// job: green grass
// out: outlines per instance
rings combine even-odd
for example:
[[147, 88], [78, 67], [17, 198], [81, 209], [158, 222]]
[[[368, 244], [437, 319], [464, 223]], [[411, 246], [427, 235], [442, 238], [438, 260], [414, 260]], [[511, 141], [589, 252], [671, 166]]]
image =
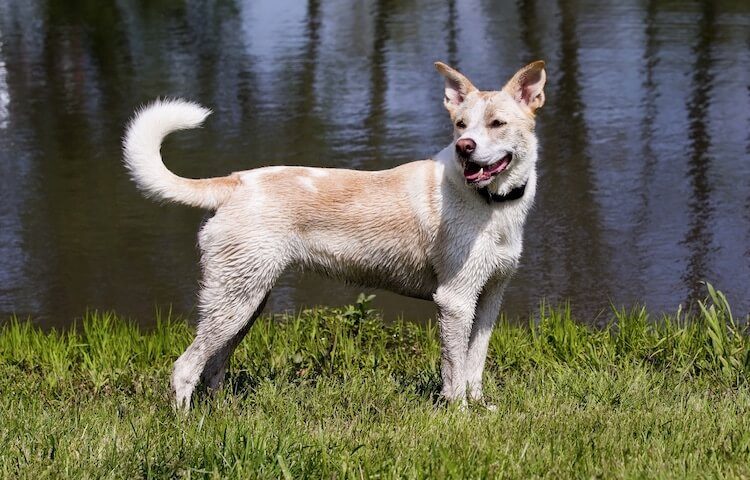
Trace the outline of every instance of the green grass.
[[171, 364], [191, 340], [191, 329], [178, 319], [159, 319], [154, 330], [145, 332], [112, 314], [87, 313], [77, 328], [62, 332], [44, 332], [25, 322], [10, 320], [0, 330], [0, 473], [4, 478], [133, 477], [337, 478], [638, 477], [750, 477], [750, 388], [748, 384], [750, 341], [745, 327], [733, 319], [723, 295], [711, 290], [712, 299], [695, 315], [648, 320], [645, 310], [615, 311], [610, 328], [592, 329], [573, 320], [568, 308], [543, 308], [538, 321], [518, 327], [502, 321], [493, 336], [485, 379], [487, 399], [500, 408], [494, 413], [475, 406], [466, 411], [435, 401], [439, 386], [439, 346], [436, 326], [399, 322], [385, 326], [364, 302], [345, 309], [314, 309], [278, 319], [260, 318], [234, 356], [226, 387], [210, 399], [203, 393], [188, 416], [175, 414], [169, 406], [168, 380]]

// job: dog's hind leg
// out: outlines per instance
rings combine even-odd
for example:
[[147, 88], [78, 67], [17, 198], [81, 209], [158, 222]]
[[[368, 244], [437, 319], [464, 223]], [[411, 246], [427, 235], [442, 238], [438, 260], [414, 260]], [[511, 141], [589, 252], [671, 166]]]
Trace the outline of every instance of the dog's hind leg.
[[195, 339], [183, 354], [175, 361], [171, 382], [177, 408], [189, 408], [193, 391], [202, 377], [209, 381], [209, 387], [215, 386], [218, 376], [233, 349], [249, 328], [253, 319], [261, 309], [262, 303], [267, 294], [266, 290], [253, 294], [236, 293], [231, 294], [224, 289], [220, 292], [206, 288], [201, 292], [202, 314], [198, 325]]
[[219, 261], [213, 258], [204, 257], [204, 283], [200, 295], [200, 318], [195, 339], [185, 352], [175, 361], [171, 382], [177, 408], [189, 408], [192, 394], [201, 378], [207, 381], [209, 388], [217, 386], [223, 375], [223, 368], [230, 354], [242, 338], [262, 309], [264, 300], [284, 267], [266, 258], [244, 259], [247, 264], [233, 268], [224, 268], [226, 261]]
[[214, 392], [220, 388], [223, 382], [230, 357], [246, 335], [262, 311], [268, 298], [267, 294], [245, 325], [232, 339], [211, 358], [208, 360], [202, 376], [204, 382], [210, 392]]

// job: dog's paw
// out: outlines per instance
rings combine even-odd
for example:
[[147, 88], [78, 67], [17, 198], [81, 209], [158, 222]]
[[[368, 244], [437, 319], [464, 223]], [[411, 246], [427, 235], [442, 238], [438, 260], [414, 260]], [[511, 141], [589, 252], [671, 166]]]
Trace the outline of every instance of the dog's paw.
[[494, 404], [482, 402], [480, 405], [482, 407], [487, 411], [490, 412], [497, 412], [498, 410], [498, 406]]
[[494, 404], [487, 402], [482, 398], [472, 398], [471, 403], [472, 407], [478, 410], [484, 410], [490, 412], [494, 412], [498, 411], [498, 406]]

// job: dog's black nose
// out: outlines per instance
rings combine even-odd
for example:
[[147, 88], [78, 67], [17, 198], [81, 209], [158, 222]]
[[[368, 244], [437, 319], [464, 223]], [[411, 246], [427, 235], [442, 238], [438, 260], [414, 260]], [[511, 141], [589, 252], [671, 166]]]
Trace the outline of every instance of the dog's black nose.
[[457, 153], [461, 156], [468, 158], [476, 148], [476, 144], [475, 141], [469, 138], [465, 138], [457, 141], [455, 146]]

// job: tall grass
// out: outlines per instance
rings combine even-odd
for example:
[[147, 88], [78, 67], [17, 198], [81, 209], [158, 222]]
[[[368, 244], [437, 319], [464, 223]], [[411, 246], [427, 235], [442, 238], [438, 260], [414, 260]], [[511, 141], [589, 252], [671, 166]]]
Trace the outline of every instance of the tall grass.
[[260, 319], [235, 354], [225, 387], [212, 398], [202, 391], [189, 416], [176, 415], [169, 406], [168, 379], [171, 364], [191, 340], [191, 330], [180, 318], [159, 317], [153, 330], [146, 332], [111, 313], [88, 312], [71, 330], [46, 332], [13, 318], [0, 328], [0, 473], [7, 478], [80, 477], [238, 477], [242, 478], [353, 477], [592, 477], [662, 477], [709, 476], [746, 477], [750, 475], [750, 349], [747, 320], [735, 320], [725, 296], [708, 285], [708, 297], [695, 312], [651, 320], [644, 308], [614, 309], [610, 325], [596, 330], [573, 319], [570, 307], [542, 307], [536, 320], [520, 326], [501, 319], [491, 341], [485, 380], [487, 400], [500, 408], [493, 413], [474, 405], [468, 413], [436, 401], [440, 386], [438, 332], [434, 324], [418, 325], [402, 321], [384, 325], [363, 295], [355, 305], [338, 309], [308, 309], [296, 315]]

